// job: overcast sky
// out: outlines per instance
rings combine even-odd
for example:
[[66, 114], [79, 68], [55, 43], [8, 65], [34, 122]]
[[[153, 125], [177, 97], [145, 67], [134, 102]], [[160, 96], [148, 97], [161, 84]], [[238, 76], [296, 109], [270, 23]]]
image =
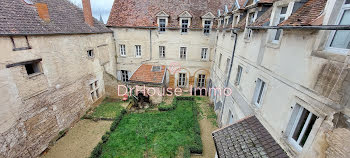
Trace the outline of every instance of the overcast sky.
[[[106, 23], [108, 19], [110, 11], [112, 7], [114, 0], [90, 0], [91, 5], [93, 14], [94, 17], [99, 20], [101, 15], [104, 21], [104, 23]], [[72, 2], [81, 8], [82, 8], [82, 3], [81, 5], [82, 0], [69, 0]]]

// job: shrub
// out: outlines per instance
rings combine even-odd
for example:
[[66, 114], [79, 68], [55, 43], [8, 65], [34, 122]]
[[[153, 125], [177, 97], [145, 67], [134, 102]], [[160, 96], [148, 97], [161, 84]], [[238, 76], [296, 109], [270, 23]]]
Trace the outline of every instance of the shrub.
[[158, 108], [159, 111], [170, 111], [175, 109], [177, 107], [173, 104], [171, 105], [160, 105]]
[[102, 153], [102, 148], [103, 144], [104, 143], [100, 142], [98, 144], [94, 149], [91, 154], [90, 158], [99, 158]]

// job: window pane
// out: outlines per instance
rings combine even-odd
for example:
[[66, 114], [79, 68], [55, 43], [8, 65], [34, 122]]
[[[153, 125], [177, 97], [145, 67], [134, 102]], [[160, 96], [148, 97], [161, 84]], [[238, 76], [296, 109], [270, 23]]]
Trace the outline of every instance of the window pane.
[[260, 104], [261, 100], [261, 99], [265, 85], [265, 82], [260, 80], [261, 84], [261, 88], [259, 90], [259, 94], [257, 99], [257, 103]]
[[350, 4], [350, 0], [346, 0], [345, 3], [346, 4]]
[[[332, 41], [330, 46], [333, 47], [337, 48], [341, 48], [350, 49], [350, 31], [348, 30], [337, 30], [335, 34]], [[345, 10], [342, 18], [339, 24], [340, 25], [350, 25], [350, 10]]]
[[302, 139], [300, 143], [300, 147], [301, 146], [303, 147], [310, 133], [315, 122], [317, 118], [316, 116], [312, 114], [312, 116], [306, 130]]
[[302, 130], [309, 114], [309, 111], [304, 109], [303, 110], [303, 111], [301, 115], [297, 125], [294, 131], [292, 138], [296, 141], [297, 141]]
[[282, 7], [281, 10], [281, 14], [286, 14], [287, 10], [288, 7]]
[[274, 40], [279, 40], [280, 38], [280, 37], [282, 30], [281, 29], [277, 29], [276, 32], [276, 34]]

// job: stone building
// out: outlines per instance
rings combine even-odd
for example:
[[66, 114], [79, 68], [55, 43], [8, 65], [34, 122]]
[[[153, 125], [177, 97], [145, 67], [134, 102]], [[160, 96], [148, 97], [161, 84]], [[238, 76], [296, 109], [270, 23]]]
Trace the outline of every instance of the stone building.
[[45, 150], [50, 142], [62, 131], [70, 127], [85, 114], [88, 109], [105, 95], [104, 80], [104, 74], [110, 74], [116, 76], [115, 46], [112, 31], [92, 17], [89, 0], [83, 0], [83, 10], [78, 8], [66, 0], [0, 0], [0, 7], [0, 95], [0, 157], [35, 157]]
[[[263, 156], [275, 157], [280, 153], [279, 146], [291, 157], [350, 157], [349, 150], [350, 143], [348, 139], [350, 135], [349, 90], [349, 82], [350, 22], [350, 0], [236, 0], [229, 12], [218, 17], [219, 24], [217, 34], [215, 50], [211, 72], [211, 88], [228, 87], [232, 89], [232, 96], [211, 96], [220, 122], [223, 128], [213, 133], [214, 139], [217, 143], [219, 157], [227, 154], [227, 152], [238, 153], [235, 149], [226, 144], [233, 140], [221, 138], [222, 133], [240, 137], [245, 137], [233, 133], [241, 124], [249, 126], [256, 123], [253, 118], [257, 118], [259, 121], [275, 140], [265, 143], [268, 138], [260, 140], [258, 132], [253, 125], [246, 134], [255, 139], [263, 148]], [[251, 154], [256, 148], [248, 148], [240, 154]], [[245, 139], [243, 144], [250, 141]], [[273, 141], [276, 141], [279, 145], [275, 145]]]

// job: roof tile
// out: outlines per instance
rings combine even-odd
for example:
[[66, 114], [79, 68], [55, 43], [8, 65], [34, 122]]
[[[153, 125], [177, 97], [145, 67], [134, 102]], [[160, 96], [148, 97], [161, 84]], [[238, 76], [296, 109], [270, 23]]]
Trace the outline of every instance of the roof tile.
[[161, 67], [161, 71], [157, 72], [153, 72], [152, 69], [153, 65], [143, 64], [135, 71], [135, 73], [131, 76], [130, 81], [132, 82], [136, 82], [151, 83], [162, 84], [163, 82], [163, 80], [165, 73], [166, 68], [163, 64]]

